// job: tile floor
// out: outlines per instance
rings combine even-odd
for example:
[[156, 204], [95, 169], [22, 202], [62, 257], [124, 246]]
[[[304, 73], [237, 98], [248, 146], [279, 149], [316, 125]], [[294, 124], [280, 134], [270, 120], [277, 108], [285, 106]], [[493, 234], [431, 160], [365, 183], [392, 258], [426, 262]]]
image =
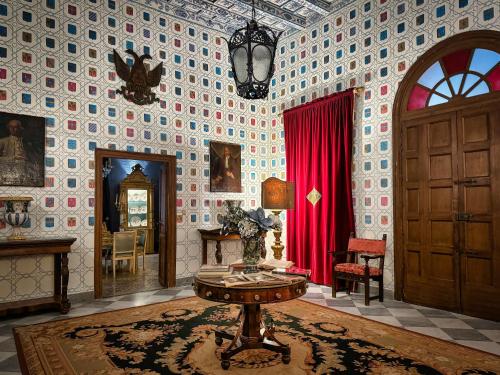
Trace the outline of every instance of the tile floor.
[[158, 254], [147, 254], [145, 258], [145, 269], [141, 268], [143, 263], [142, 256], [138, 256], [138, 265], [136, 274], [129, 272], [129, 271], [127, 262], [123, 261], [122, 267], [116, 271], [116, 277], [113, 278], [111, 261], [107, 261], [108, 267], [102, 267], [103, 273], [102, 279], [103, 283], [103, 296], [106, 297], [116, 296], [134, 293], [141, 291], [149, 291], [161, 289], [162, 287], [159, 281], [158, 271], [159, 269], [159, 258]]
[[[318, 304], [349, 313], [421, 333], [500, 355], [500, 323], [480, 319], [449, 312], [405, 303], [388, 298], [382, 303], [373, 300], [368, 308], [364, 304], [364, 297], [360, 294], [352, 294], [348, 296], [344, 293], [337, 293], [337, 299], [331, 299], [331, 288], [314, 284], [310, 284], [308, 292], [302, 299]], [[39, 323], [47, 321], [72, 317], [165, 301], [195, 295], [189, 285], [183, 287], [145, 292], [114, 297], [82, 303], [74, 303], [72, 309], [66, 317], [56, 313], [47, 313], [16, 319], [0, 321], [0, 375], [16, 375], [20, 373], [12, 331], [14, 326]]]

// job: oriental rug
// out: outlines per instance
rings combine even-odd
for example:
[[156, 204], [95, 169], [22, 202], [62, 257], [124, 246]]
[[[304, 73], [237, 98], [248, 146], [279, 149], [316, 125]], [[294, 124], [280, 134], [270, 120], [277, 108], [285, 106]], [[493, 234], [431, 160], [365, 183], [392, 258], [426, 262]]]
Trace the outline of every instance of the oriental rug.
[[215, 345], [213, 330], [231, 324], [238, 315], [238, 306], [213, 303], [194, 297], [173, 301], [15, 328], [16, 343], [23, 373], [35, 375], [42, 374], [146, 374], [247, 374], [272, 375], [325, 374], [494, 374], [500, 371], [500, 357], [327, 308], [299, 300], [264, 306], [264, 318], [275, 323], [277, 339], [291, 345], [291, 362], [286, 365], [281, 362], [281, 355], [263, 349], [243, 351], [232, 358], [229, 371], [220, 368], [220, 352], [229, 344], [225, 341], [221, 348]]

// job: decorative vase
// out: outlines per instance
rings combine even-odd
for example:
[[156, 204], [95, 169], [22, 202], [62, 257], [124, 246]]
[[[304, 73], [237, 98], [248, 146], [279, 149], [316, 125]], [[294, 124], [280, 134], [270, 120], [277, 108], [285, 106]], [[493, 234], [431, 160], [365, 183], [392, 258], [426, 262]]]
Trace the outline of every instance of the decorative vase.
[[[223, 226], [225, 233], [238, 233], [239, 231], [238, 227], [238, 223], [244, 215], [243, 209], [241, 208], [242, 200], [225, 200], [222, 205], [224, 214], [221, 217], [221, 223]], [[223, 223], [227, 220], [226, 225]]]
[[257, 235], [251, 238], [243, 240], [243, 262], [246, 266], [245, 271], [247, 273], [254, 272], [258, 272], [257, 266], [260, 258], [262, 254], [262, 249], [265, 245], [264, 238], [265, 232], [258, 232]]
[[241, 200], [224, 200], [223, 203], [224, 206], [228, 208], [231, 207], [241, 207], [241, 205], [243, 201]]
[[[224, 218], [228, 213], [231, 209], [238, 208], [240, 208], [243, 201], [241, 200], [224, 200], [222, 204], [222, 208], [220, 212], [216, 213], [216, 220], [218, 224], [223, 224]], [[237, 227], [233, 227], [229, 230], [233, 232], [237, 231]]]
[[17, 197], [0, 197], [0, 201], [4, 201], [5, 207], [4, 218], [7, 223], [13, 227], [12, 234], [7, 238], [10, 240], [24, 240], [27, 238], [22, 235], [20, 228], [29, 218], [28, 208], [29, 202], [34, 199], [31, 197]]

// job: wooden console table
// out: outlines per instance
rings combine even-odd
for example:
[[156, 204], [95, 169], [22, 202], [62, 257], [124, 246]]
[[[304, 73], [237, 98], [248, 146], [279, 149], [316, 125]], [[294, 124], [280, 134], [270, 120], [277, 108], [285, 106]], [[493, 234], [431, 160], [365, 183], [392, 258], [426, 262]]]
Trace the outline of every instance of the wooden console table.
[[217, 264], [221, 264], [222, 260], [221, 241], [232, 240], [241, 240], [239, 233], [231, 233], [227, 235], [220, 235], [220, 228], [216, 229], [209, 230], [203, 229], [198, 229], [199, 233], [200, 232], [203, 244], [202, 264], [207, 264], [207, 243], [209, 240], [216, 241], [216, 250], [215, 255]]
[[67, 296], [67, 289], [69, 276], [68, 263], [68, 254], [71, 250], [70, 248], [77, 238], [34, 238], [25, 240], [0, 240], [0, 257], [30, 256], [33, 255], [54, 255], [54, 295], [51, 297], [40, 298], [10, 302], [0, 304], [0, 318], [8, 316], [21, 314], [43, 310], [49, 310], [56, 309], [65, 315], [70, 309], [71, 305]]

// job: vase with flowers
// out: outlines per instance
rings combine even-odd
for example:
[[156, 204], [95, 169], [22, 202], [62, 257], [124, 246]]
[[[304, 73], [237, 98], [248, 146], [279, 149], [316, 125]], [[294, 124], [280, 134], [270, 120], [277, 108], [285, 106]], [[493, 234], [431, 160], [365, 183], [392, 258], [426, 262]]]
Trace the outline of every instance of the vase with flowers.
[[243, 262], [246, 266], [246, 272], [257, 271], [257, 265], [261, 256], [265, 258], [265, 235], [267, 231], [274, 229], [280, 229], [281, 223], [274, 215], [265, 216], [264, 210], [260, 207], [256, 210], [245, 211], [240, 206], [228, 206], [222, 221], [222, 225], [221, 234], [225, 234], [237, 232], [241, 237], [243, 245]]

